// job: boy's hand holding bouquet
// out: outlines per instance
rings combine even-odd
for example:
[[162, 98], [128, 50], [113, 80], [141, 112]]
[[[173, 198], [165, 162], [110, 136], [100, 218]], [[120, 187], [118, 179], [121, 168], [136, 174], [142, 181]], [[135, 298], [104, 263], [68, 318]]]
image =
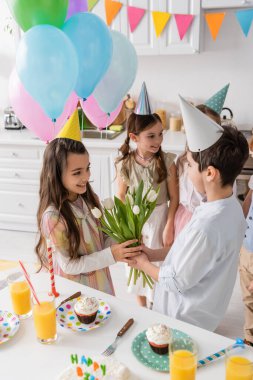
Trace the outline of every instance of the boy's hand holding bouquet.
[[[137, 188], [133, 193], [127, 192], [125, 204], [115, 196], [113, 201], [111, 198], [107, 198], [103, 203], [102, 213], [96, 208], [91, 211], [96, 218], [99, 218], [102, 226], [101, 230], [117, 242], [122, 243], [128, 240], [136, 239], [139, 241], [133, 245], [137, 246], [141, 243], [142, 235], [142, 230], [144, 225], [155, 208], [159, 189], [155, 190], [151, 187], [143, 194], [144, 184], [142, 180]], [[150, 276], [146, 275], [143, 271], [131, 268], [128, 283], [129, 285], [133, 276], [134, 285], [138, 277], [142, 276], [144, 288], [147, 284], [151, 289], [153, 286], [153, 281]]]

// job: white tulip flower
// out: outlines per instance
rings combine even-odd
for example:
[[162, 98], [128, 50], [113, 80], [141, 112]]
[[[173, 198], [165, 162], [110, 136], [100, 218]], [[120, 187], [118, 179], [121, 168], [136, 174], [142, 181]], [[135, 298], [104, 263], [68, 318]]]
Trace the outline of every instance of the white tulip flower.
[[114, 207], [114, 202], [112, 198], [105, 198], [107, 199], [103, 199], [105, 200], [101, 202], [104, 208], [108, 210], [112, 210]]
[[137, 215], [140, 213], [140, 209], [138, 205], [134, 205], [132, 209], [134, 214]]
[[100, 210], [97, 208], [93, 208], [91, 211], [94, 217], [98, 219], [101, 218], [102, 214]]
[[152, 203], [153, 202], [157, 199], [157, 194], [155, 190], [150, 190], [150, 191], [147, 196], [147, 201]]
[[133, 197], [129, 192], [126, 196], [128, 199], [131, 206], [135, 205], [134, 204], [134, 200]]

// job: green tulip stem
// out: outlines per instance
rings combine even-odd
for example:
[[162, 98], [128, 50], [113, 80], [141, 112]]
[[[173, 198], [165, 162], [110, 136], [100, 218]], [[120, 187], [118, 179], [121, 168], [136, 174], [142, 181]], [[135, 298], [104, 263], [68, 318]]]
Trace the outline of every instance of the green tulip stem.
[[128, 287], [130, 284], [131, 280], [134, 268], [131, 268], [130, 271], [127, 285]]

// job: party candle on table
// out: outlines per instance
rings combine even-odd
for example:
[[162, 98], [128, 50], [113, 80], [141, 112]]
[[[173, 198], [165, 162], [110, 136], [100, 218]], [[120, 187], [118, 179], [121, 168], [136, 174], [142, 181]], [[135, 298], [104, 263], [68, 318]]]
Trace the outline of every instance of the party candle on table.
[[55, 286], [54, 271], [53, 266], [52, 249], [51, 244], [49, 240], [47, 240], [47, 245], [48, 259], [49, 269], [51, 285], [51, 293], [56, 297], [60, 296], [59, 295], [59, 294], [56, 290]]

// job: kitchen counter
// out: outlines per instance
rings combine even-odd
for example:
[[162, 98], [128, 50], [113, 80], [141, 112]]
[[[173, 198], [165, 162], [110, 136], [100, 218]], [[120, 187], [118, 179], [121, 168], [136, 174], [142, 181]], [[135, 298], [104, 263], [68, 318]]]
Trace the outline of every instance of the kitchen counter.
[[[7, 145], [13, 143], [16, 145], [26, 145], [41, 146], [41, 147], [45, 146], [45, 142], [38, 139], [33, 133], [26, 129], [22, 130], [6, 130], [2, 128], [0, 131], [0, 145]], [[166, 151], [170, 151], [178, 153], [182, 152], [185, 148], [186, 140], [185, 134], [182, 132], [175, 132], [166, 130], [164, 134], [163, 149]], [[89, 148], [94, 148], [118, 149], [123, 143], [126, 137], [126, 132], [124, 132], [113, 140], [97, 139], [83, 139], [83, 142], [89, 151]]]

